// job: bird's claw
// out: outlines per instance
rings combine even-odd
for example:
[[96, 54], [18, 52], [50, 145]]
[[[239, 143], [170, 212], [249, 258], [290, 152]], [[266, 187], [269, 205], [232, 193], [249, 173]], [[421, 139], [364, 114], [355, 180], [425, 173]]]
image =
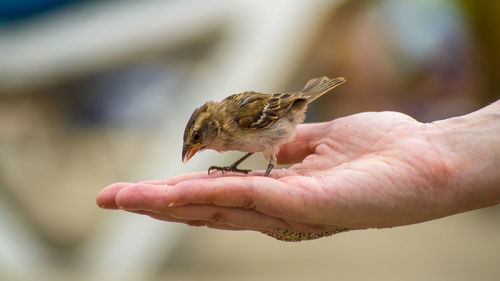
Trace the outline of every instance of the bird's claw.
[[224, 173], [225, 172], [234, 172], [247, 174], [252, 170], [241, 169], [231, 166], [222, 167], [216, 166], [210, 166], [208, 169], [208, 173], [210, 176], [210, 173], [212, 170], [221, 171], [223, 175]]

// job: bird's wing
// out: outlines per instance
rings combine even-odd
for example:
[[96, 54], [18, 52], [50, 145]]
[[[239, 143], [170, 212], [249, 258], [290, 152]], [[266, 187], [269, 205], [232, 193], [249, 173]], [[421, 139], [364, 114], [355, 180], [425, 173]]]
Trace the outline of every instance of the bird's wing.
[[295, 93], [287, 94], [288, 93], [276, 94], [265, 94], [253, 92], [244, 92], [242, 93], [233, 95], [226, 98], [228, 102], [232, 103], [231, 107], [235, 109], [232, 115], [239, 124], [242, 129], [264, 129], [270, 127], [275, 122], [289, 111], [298, 100], [305, 100], [309, 97]]

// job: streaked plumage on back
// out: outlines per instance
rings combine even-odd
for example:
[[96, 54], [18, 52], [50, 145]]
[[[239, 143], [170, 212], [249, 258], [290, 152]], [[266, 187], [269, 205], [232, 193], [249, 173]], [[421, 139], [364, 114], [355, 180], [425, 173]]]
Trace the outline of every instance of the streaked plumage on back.
[[197, 151], [205, 149], [213, 149], [219, 151], [237, 150], [249, 153], [229, 167], [209, 167], [209, 173], [212, 169], [224, 171], [233, 171], [247, 173], [249, 170], [241, 170], [236, 167], [254, 152], [262, 152], [269, 162], [265, 175], [269, 174], [276, 161], [276, 155], [280, 145], [290, 140], [293, 136], [296, 126], [304, 120], [306, 108], [308, 104], [345, 81], [342, 77], [331, 79], [324, 77], [309, 80], [301, 91], [289, 93], [265, 94], [249, 91], [229, 96], [219, 102], [208, 102], [194, 111], [187, 124], [184, 134], [184, 142], [182, 156], [184, 162], [188, 161]]

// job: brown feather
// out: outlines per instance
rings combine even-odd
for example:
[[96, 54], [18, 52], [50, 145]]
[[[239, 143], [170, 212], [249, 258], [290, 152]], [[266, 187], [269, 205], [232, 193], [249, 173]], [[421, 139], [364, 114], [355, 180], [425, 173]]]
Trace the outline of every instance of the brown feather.
[[244, 92], [239, 94], [233, 95], [225, 99], [234, 105], [228, 108], [235, 108], [234, 113], [230, 116], [234, 116], [235, 120], [242, 129], [265, 129], [271, 126], [275, 122], [289, 111], [293, 107], [294, 103], [300, 100], [305, 101], [308, 97], [297, 93], [291, 94], [265, 94], [254, 92]]

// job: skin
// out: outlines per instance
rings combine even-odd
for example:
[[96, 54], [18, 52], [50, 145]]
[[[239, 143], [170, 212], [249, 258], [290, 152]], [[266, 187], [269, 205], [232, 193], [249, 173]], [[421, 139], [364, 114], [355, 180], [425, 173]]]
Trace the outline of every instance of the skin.
[[422, 222], [500, 203], [500, 100], [480, 110], [464, 116], [428, 123], [421, 123], [404, 114], [393, 112], [365, 112], [323, 123], [299, 125], [293, 140], [281, 147], [278, 156], [278, 163], [297, 163], [287, 169], [274, 169], [268, 177], [263, 177], [263, 171], [255, 171], [247, 175], [230, 173], [209, 175], [205, 172], [180, 175], [163, 180], [128, 183], [121, 182], [112, 184], [102, 190], [97, 197], [97, 203], [101, 208], [122, 210], [147, 215], [160, 220], [221, 229], [268, 232], [280, 229], [303, 232], [320, 232], [337, 230], [392, 227]]

